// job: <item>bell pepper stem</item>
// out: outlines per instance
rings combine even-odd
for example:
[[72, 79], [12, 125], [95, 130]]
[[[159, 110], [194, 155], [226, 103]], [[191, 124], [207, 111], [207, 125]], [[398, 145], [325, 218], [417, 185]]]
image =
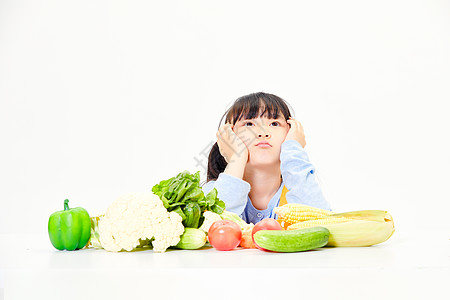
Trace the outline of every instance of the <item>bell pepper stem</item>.
[[69, 206], [68, 205], [69, 201], [70, 200], [66, 199], [64, 201], [64, 210], [69, 210]]

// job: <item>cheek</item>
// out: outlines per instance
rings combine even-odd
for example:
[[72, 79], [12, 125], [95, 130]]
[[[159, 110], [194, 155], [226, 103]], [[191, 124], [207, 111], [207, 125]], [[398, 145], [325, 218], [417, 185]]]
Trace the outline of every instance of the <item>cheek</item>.
[[276, 145], [281, 148], [281, 144], [285, 141], [287, 135], [287, 131], [281, 131], [283, 132], [278, 132], [273, 135], [272, 138], [272, 139]]
[[281, 134], [279, 135], [281, 135], [283, 140], [285, 139], [289, 131], [289, 128], [284, 128], [286, 129], [282, 130]]
[[254, 132], [250, 129], [238, 129], [235, 133], [247, 146], [255, 141], [255, 136]]

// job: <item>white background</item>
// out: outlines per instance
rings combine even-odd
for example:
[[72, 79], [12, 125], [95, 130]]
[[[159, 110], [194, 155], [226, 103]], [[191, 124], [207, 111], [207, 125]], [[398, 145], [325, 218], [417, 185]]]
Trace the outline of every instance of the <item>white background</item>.
[[63, 200], [69, 197], [71, 206], [83, 206], [93, 215], [102, 213], [117, 196], [127, 192], [150, 190], [153, 185], [184, 170], [200, 171], [204, 180], [206, 159], [202, 153], [214, 140], [221, 116], [234, 100], [243, 95], [260, 91], [276, 94], [289, 102], [305, 129], [308, 153], [317, 171], [324, 192], [334, 211], [365, 209], [385, 209], [393, 215], [397, 231], [438, 225], [449, 230], [449, 184], [450, 154], [448, 104], [450, 97], [450, 1], [169, 1], [47, 1], [1, 0], [0, 6], [0, 233], [46, 233], [49, 214], [63, 208]]

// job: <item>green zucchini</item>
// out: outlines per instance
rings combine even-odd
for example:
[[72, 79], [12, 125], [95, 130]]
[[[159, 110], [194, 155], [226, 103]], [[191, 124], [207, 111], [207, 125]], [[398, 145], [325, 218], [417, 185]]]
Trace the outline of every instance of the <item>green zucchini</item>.
[[184, 233], [180, 236], [180, 242], [174, 247], [180, 249], [191, 250], [198, 249], [204, 246], [207, 240], [205, 232], [199, 229], [193, 228], [185, 228], [185, 229]]
[[182, 212], [186, 215], [186, 219], [182, 222], [185, 227], [194, 228], [198, 228], [199, 226], [199, 222], [201, 214], [201, 209], [198, 203], [196, 202], [189, 202], [185, 207]]
[[328, 242], [330, 233], [328, 229], [323, 227], [313, 227], [309, 228], [292, 230], [261, 230], [256, 232], [253, 236], [255, 243], [260, 247], [264, 249], [276, 252], [294, 252], [305, 251], [325, 246]]

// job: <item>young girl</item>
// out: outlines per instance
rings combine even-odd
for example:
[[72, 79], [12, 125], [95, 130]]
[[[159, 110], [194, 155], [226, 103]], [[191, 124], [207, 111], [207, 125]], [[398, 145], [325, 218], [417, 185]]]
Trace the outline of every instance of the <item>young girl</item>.
[[[227, 210], [239, 214], [246, 222], [255, 224], [265, 218], [276, 218], [272, 210], [280, 204], [280, 199], [285, 195], [286, 203], [298, 203], [329, 210], [330, 207], [315, 179], [314, 169], [304, 148], [306, 144], [303, 128], [299, 121], [293, 119], [286, 103], [283, 99], [274, 95], [260, 92], [238, 98], [222, 118], [226, 115], [225, 124], [220, 126], [216, 135], [218, 140], [213, 146], [210, 152], [208, 162], [207, 181], [203, 188], [205, 194], [214, 188], [218, 190], [218, 197], [225, 202]], [[287, 192], [282, 193], [283, 187], [287, 188]]]

